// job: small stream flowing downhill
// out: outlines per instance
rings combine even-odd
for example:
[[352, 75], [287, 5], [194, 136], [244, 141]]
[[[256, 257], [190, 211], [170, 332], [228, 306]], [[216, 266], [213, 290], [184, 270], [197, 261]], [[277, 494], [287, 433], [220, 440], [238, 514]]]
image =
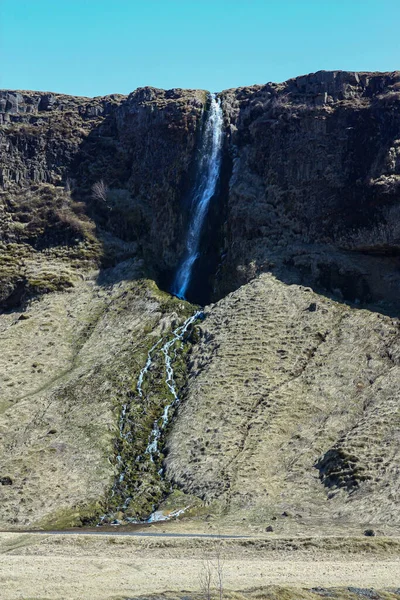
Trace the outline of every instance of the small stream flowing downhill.
[[[221, 167], [223, 130], [223, 115], [220, 100], [212, 93], [210, 106], [204, 128], [200, 149], [200, 156], [192, 199], [190, 220], [185, 247], [185, 253], [176, 274], [171, 290], [172, 294], [184, 300], [192, 275], [193, 267], [199, 255], [200, 237], [210, 201], [215, 193]], [[145, 453], [153, 464], [158, 453], [160, 439], [168, 424], [171, 410], [176, 407], [180, 400], [174, 374], [174, 362], [177, 357], [177, 352], [183, 348], [191, 327], [197, 320], [203, 318], [203, 311], [197, 310], [168, 336], [161, 337], [148, 351], [146, 362], [139, 374], [136, 386], [137, 396], [142, 399], [145, 394], [143, 387], [145, 380], [151, 376], [151, 369], [158, 357], [162, 354], [165, 373], [165, 382], [169, 393], [164, 405], [163, 412], [155, 421], [149, 437]], [[116, 513], [127, 510], [132, 499], [129, 495], [129, 490], [125, 480], [127, 469], [122, 456], [118, 454], [117, 459], [119, 474], [111, 493], [111, 498], [117, 495], [121, 498], [121, 486], [124, 491], [122, 495], [124, 503], [116, 508]], [[129, 444], [132, 440], [132, 434], [127, 425], [129, 421], [129, 402], [122, 406], [119, 423], [120, 439]], [[164, 520], [181, 515], [187, 509], [180, 509], [166, 516], [160, 511], [153, 512], [146, 522]], [[120, 524], [112, 515], [103, 515], [100, 524], [111, 517], [113, 524]], [[125, 518], [129, 522], [139, 522], [132, 518]], [[163, 473], [162, 466], [157, 473], [161, 477]]]
[[215, 193], [221, 167], [222, 155], [223, 125], [223, 114], [220, 100], [216, 98], [215, 94], [211, 94], [211, 103], [206, 122], [201, 144], [197, 178], [191, 204], [191, 216], [186, 240], [184, 257], [177, 271], [171, 290], [172, 294], [184, 300], [190, 281], [194, 265], [199, 255], [200, 237], [210, 201]]
[[[178, 351], [182, 349], [185, 343], [185, 339], [190, 333], [191, 326], [198, 320], [203, 318], [202, 310], [198, 310], [189, 317], [168, 336], [163, 336], [149, 349], [145, 365], [140, 371], [136, 386], [137, 396], [142, 399], [145, 394], [143, 387], [144, 383], [161, 352], [165, 371], [165, 380], [169, 393], [170, 398], [167, 399], [161, 416], [155, 420], [150, 434], [145, 452], [153, 464], [155, 457], [159, 451], [159, 441], [168, 424], [170, 411], [178, 404], [180, 400], [174, 377], [173, 363]], [[116, 458], [119, 469], [119, 475], [111, 491], [111, 500], [125, 487], [124, 502], [116, 507], [112, 514], [103, 515], [98, 525], [108, 521], [115, 525], [122, 524], [115, 517], [115, 515], [128, 509], [132, 499], [129, 495], [125, 480], [127, 467], [120, 453]], [[129, 444], [132, 440], [132, 435], [127, 424], [129, 420], [129, 403], [125, 403], [122, 407], [119, 422], [119, 432], [120, 438]], [[183, 513], [185, 509], [179, 509], [166, 516], [161, 512], [157, 511], [152, 513], [144, 522], [152, 522], [176, 517]], [[133, 518], [126, 517], [125, 521], [136, 523], [140, 522]], [[163, 471], [161, 468], [158, 472], [160, 477]]]
[[[168, 423], [170, 409], [179, 403], [179, 399], [174, 378], [174, 373], [172, 364], [176, 354], [176, 350], [174, 347], [178, 341], [182, 341], [190, 326], [198, 319], [202, 317], [202, 311], [196, 311], [196, 313], [188, 318], [183, 324], [173, 331], [172, 338], [161, 347], [161, 351], [164, 357], [166, 376], [165, 382], [172, 396], [172, 401], [165, 406], [161, 419], [157, 419], [154, 424], [146, 451], [153, 462], [154, 453], [158, 452], [158, 442], [163, 431]], [[152, 348], [149, 352], [147, 361], [145, 366], [141, 371], [139, 376], [137, 388], [139, 396], [143, 396], [142, 386], [144, 376], [149, 369], [152, 363], [152, 352], [162, 343], [163, 339], [160, 339]]]

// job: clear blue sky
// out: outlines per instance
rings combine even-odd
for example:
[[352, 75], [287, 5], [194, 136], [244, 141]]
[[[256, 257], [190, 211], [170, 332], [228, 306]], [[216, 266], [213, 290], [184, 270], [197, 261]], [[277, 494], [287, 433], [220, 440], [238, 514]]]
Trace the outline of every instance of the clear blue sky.
[[239, 86], [283, 80], [298, 75], [322, 69], [371, 70], [400, 70], [400, 0], [45, 0], [0, 0], [0, 88], [33, 89], [92, 96], [113, 93], [127, 93], [140, 86], [204, 88], [213, 91]]

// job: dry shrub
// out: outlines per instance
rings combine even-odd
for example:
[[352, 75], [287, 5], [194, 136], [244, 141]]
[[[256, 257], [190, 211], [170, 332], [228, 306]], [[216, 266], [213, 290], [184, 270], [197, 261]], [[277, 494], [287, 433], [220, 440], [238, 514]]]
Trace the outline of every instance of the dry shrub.
[[108, 193], [108, 186], [103, 182], [105, 181], [101, 180], [97, 182], [92, 186], [92, 198], [99, 201], [106, 203], [107, 203]]
[[204, 600], [211, 600], [213, 590], [215, 590], [219, 600], [223, 600], [224, 594], [224, 562], [222, 550], [222, 544], [219, 540], [214, 547], [214, 552], [210, 553], [204, 552], [203, 558], [199, 574], [199, 582], [200, 590]]
[[90, 237], [93, 233], [95, 229], [95, 224], [87, 219], [80, 219], [75, 213], [68, 209], [62, 208], [61, 209], [54, 211], [54, 213], [58, 221], [63, 225], [64, 225], [78, 237]]
[[339, 245], [346, 249], [354, 250], [362, 248], [370, 248], [376, 246], [400, 245], [400, 206], [396, 205], [388, 208], [382, 212], [383, 220], [369, 228], [361, 228], [342, 235], [337, 241]]

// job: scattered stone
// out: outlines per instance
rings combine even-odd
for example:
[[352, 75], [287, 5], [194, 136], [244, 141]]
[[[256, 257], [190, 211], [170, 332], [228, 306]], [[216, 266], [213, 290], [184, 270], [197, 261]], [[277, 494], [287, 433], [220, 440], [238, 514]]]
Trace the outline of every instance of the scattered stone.
[[374, 590], [373, 589], [369, 589], [353, 587], [348, 587], [348, 591], [362, 597], [368, 598], [372, 600], [380, 600], [381, 596]]
[[319, 587], [314, 587], [316, 588], [311, 588], [309, 591], [313, 593], [315, 593], [323, 597], [337, 597], [335, 593], [331, 590], [325, 588]]
[[28, 320], [30, 317], [31, 316], [25, 313], [23, 313], [19, 316], [18, 321]]
[[8, 476], [4, 476], [6, 477], [0, 477], [0, 484], [5, 486], [9, 486], [13, 484], [13, 483], [12, 479]]
[[274, 531], [272, 526], [270, 525], [266, 527], [265, 531], [268, 532], [272, 532]]
[[310, 303], [310, 304], [307, 309], [310, 312], [315, 312], [317, 309], [317, 304], [314, 302]]
[[364, 531], [364, 535], [370, 537], [374, 537], [376, 534], [374, 530], [372, 529], [367, 529]]

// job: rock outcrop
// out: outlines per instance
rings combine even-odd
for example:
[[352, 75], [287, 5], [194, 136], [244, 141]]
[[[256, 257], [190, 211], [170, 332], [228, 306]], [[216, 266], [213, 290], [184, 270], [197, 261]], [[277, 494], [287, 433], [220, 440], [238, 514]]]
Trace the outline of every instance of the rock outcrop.
[[[42, 261], [37, 252], [51, 248], [57, 259], [82, 259], [86, 267], [89, 260], [94, 265], [111, 266], [124, 259], [135, 255], [145, 258], [147, 272], [157, 279], [166, 280], [179, 259], [185, 224], [184, 197], [190, 185], [198, 135], [207, 94], [200, 91], [141, 88], [129, 95], [90, 99], [32, 92], [0, 92], [0, 220], [2, 232], [3, 253], [7, 258], [1, 273], [0, 306], [15, 305], [14, 297], [22, 298], [38, 291], [31, 282], [30, 274], [12, 263], [18, 253], [23, 261]], [[93, 193], [94, 184], [98, 185], [97, 193]]]
[[224, 257], [216, 281], [217, 297], [249, 280], [258, 272], [271, 270], [283, 281], [306, 284], [351, 302], [398, 302], [400, 287], [398, 271], [400, 243], [400, 73], [353, 73], [339, 72], [317, 72], [284, 83], [229, 90], [222, 94], [228, 133], [227, 147], [232, 157], [233, 167], [226, 207], [226, 231]]
[[[224, 163], [218, 200], [211, 205], [209, 227], [205, 228], [202, 245], [210, 267], [202, 269], [210, 278], [215, 300], [264, 271], [271, 271], [284, 282], [305, 284], [350, 302], [397, 304], [399, 296], [398, 258], [400, 250], [400, 73], [319, 72], [282, 83], [229, 90], [221, 93], [226, 129]], [[79, 204], [59, 227], [63, 237], [75, 216], [81, 218], [83, 212], [95, 225], [103, 245], [94, 252], [94, 259], [110, 266], [133, 253], [143, 258], [148, 273], [166, 287], [182, 253], [186, 219], [186, 208], [196, 162], [196, 147], [207, 97], [204, 91], [142, 88], [127, 96], [115, 95], [92, 99], [31, 92], [0, 92], [0, 185], [3, 189], [3, 211], [16, 225], [8, 239], [24, 239], [16, 205], [8, 206], [15, 190], [40, 196], [42, 185], [52, 186], [58, 194], [67, 187], [73, 201]], [[103, 194], [92, 195], [93, 184], [104, 182]], [[134, 251], [123, 246], [134, 243]]]

